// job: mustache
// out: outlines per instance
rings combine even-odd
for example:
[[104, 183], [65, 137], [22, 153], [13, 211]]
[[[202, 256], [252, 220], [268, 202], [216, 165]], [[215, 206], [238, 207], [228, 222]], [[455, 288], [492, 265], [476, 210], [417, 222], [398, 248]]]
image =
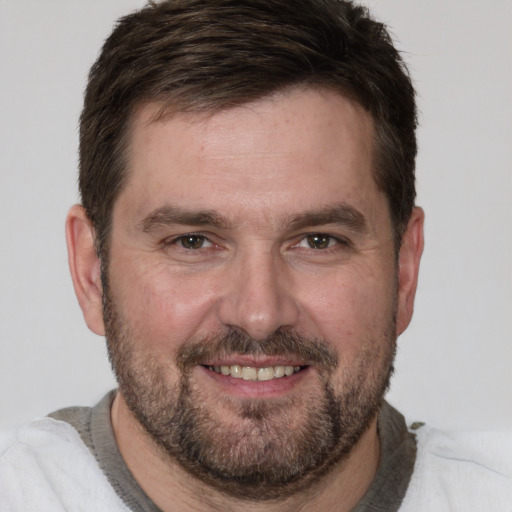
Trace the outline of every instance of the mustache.
[[197, 341], [184, 344], [179, 350], [177, 356], [177, 364], [183, 371], [219, 356], [228, 356], [233, 354], [263, 356], [295, 356], [306, 364], [323, 366], [326, 370], [333, 370], [338, 364], [338, 356], [325, 340], [305, 336], [290, 330], [278, 330], [262, 340], [255, 340], [242, 331], [231, 329], [225, 333], [208, 337]]

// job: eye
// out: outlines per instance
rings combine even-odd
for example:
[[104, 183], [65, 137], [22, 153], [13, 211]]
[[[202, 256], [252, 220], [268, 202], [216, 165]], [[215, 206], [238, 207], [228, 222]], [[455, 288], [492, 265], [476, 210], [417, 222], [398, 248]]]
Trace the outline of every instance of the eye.
[[314, 249], [326, 249], [336, 245], [340, 243], [340, 240], [332, 236], [326, 234], [320, 233], [314, 233], [307, 236], [299, 242], [296, 247], [302, 247]]
[[180, 245], [184, 248], [190, 250], [196, 250], [212, 246], [212, 243], [203, 235], [190, 234], [188, 235], [184, 235], [176, 239], [175, 243]]

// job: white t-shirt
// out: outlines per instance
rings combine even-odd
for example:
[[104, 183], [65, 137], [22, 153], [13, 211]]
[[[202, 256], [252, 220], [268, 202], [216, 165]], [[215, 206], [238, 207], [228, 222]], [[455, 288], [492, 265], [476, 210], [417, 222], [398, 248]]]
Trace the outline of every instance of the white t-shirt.
[[67, 423], [49, 418], [42, 418], [0, 437], [0, 512], [124, 512], [129, 511], [110, 485], [91, 452], [82, 441], [77, 431]]
[[[34, 421], [18, 429], [0, 435], [0, 512], [125, 512], [131, 510], [116, 493], [97, 461], [76, 430], [69, 423], [46, 417]], [[417, 442], [417, 455], [413, 473], [400, 510], [404, 512], [512, 512], [512, 433], [474, 433], [468, 432], [448, 433], [423, 426], [414, 431]]]
[[512, 512], [512, 432], [446, 432], [424, 426], [417, 431], [417, 456], [413, 474], [400, 510], [411, 512]]

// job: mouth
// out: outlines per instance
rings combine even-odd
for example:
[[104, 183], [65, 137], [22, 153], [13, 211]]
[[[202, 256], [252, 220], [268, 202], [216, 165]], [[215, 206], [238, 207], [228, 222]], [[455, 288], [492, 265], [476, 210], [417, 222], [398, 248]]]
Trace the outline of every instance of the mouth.
[[219, 366], [205, 365], [204, 367], [210, 371], [227, 377], [231, 377], [248, 381], [267, 381], [281, 379], [291, 376], [307, 368], [307, 366], [288, 366], [281, 365], [261, 367], [249, 366], [244, 366], [236, 364], [231, 365], [223, 365]]

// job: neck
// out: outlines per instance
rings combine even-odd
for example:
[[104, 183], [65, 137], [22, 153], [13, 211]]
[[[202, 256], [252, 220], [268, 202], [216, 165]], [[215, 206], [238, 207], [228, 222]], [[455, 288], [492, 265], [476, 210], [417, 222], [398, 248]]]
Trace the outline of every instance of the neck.
[[121, 455], [136, 480], [148, 496], [163, 512], [180, 511], [218, 511], [228, 512], [242, 510], [249, 512], [261, 512], [278, 509], [282, 512], [301, 512], [307, 510], [317, 510], [342, 512], [351, 510], [363, 496], [368, 489], [375, 475], [380, 457], [380, 445], [377, 430], [377, 417], [373, 420], [370, 426], [345, 460], [336, 466], [319, 481], [306, 490], [281, 500], [259, 502], [247, 501], [231, 498], [208, 486], [190, 475], [166, 455], [162, 454], [161, 450], [149, 437], [129, 410], [121, 394], [118, 393], [113, 404], [111, 414], [114, 433]]

